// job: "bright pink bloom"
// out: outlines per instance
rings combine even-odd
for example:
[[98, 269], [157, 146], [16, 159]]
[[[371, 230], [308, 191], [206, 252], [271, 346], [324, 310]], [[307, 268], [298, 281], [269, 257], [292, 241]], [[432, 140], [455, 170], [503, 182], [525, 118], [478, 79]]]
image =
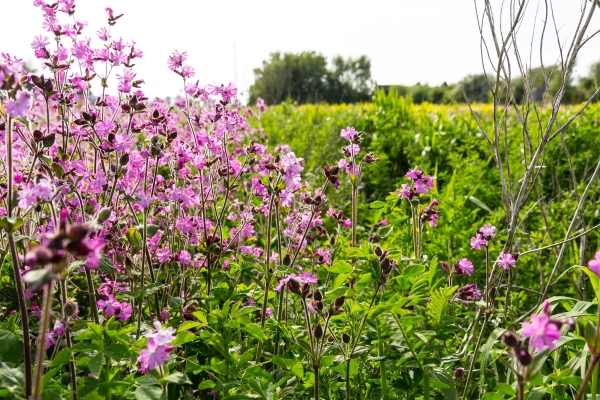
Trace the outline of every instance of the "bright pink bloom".
[[173, 335], [175, 329], [171, 327], [164, 329], [159, 321], [154, 321], [153, 325], [155, 326], [156, 332], [146, 334], [145, 336], [150, 339], [155, 343], [160, 346], [166, 345], [172, 342], [175, 338]]
[[314, 284], [318, 282], [317, 276], [312, 274], [309, 272], [304, 272], [300, 274], [297, 277], [305, 283], [310, 283]]
[[474, 267], [471, 261], [466, 258], [463, 258], [458, 261], [457, 265], [461, 273], [471, 276], [474, 270]]
[[113, 295], [109, 295], [107, 300], [101, 300], [103, 299], [98, 300], [97, 304], [99, 309], [104, 309], [104, 311], [105, 315], [109, 317], [115, 314], [116, 311], [120, 309], [120, 302], [116, 301]]
[[130, 304], [126, 303], [121, 303], [119, 313], [117, 318], [122, 321], [126, 321], [127, 320], [131, 317], [132, 313], [132, 307]]
[[163, 365], [165, 360], [169, 355], [169, 351], [172, 350], [172, 346], [165, 346], [157, 345], [153, 339], [148, 339], [147, 350], [141, 350], [140, 355], [138, 358], [138, 361], [141, 365], [141, 369], [143, 373], [146, 373], [148, 369], [153, 370], [158, 366]]
[[516, 262], [516, 261], [512, 254], [501, 253], [497, 261], [498, 265], [499, 265], [505, 270], [509, 270]]
[[341, 132], [341, 137], [345, 139], [346, 140], [350, 141], [359, 133], [352, 127], [347, 127], [346, 129], [342, 129]]
[[31, 44], [32, 49], [36, 50], [44, 48], [50, 44], [50, 41], [48, 37], [40, 35], [35, 35], [34, 40]]
[[20, 92], [14, 100], [10, 99], [5, 102], [5, 106], [7, 113], [13, 117], [23, 117], [29, 108], [31, 101], [31, 96], [26, 92]]
[[561, 338], [561, 334], [558, 328], [558, 326], [550, 321], [550, 317], [546, 314], [539, 315], [532, 315], [531, 322], [526, 322], [522, 323], [522, 328], [521, 332], [524, 337], [531, 338], [530, 343], [531, 347], [535, 348], [541, 352], [546, 346], [551, 350], [556, 347], [554, 342]]
[[487, 241], [483, 239], [482, 235], [479, 232], [475, 237], [471, 237], [470, 242], [472, 248], [477, 250], [481, 250], [482, 246], [486, 246], [487, 245]]

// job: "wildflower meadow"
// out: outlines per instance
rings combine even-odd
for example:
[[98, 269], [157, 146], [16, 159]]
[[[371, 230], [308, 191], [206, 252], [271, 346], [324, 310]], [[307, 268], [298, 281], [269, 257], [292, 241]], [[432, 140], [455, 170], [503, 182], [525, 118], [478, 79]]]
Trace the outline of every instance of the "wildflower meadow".
[[[592, 102], [566, 108], [558, 102], [539, 106], [536, 121], [499, 94], [493, 105], [417, 105], [393, 92], [378, 92], [370, 103], [335, 106], [266, 105], [263, 100], [245, 106], [234, 83], [203, 84], [187, 61], [189, 48], [164, 55], [164, 74], [178, 74], [183, 95], [175, 99], [151, 99], [146, 96], [144, 77], [137, 74], [135, 64], [143, 61], [145, 49], [119, 35], [119, 25], [140, 23], [135, 18], [106, 7], [106, 26], [94, 32], [75, 11], [75, 0], [59, 0], [52, 4], [34, 0], [45, 21], [22, 54], [0, 54], [0, 399], [426, 399], [596, 399], [598, 389], [600, 264], [598, 196], [600, 107]], [[41, 59], [43, 70], [26, 71], [23, 57]]]

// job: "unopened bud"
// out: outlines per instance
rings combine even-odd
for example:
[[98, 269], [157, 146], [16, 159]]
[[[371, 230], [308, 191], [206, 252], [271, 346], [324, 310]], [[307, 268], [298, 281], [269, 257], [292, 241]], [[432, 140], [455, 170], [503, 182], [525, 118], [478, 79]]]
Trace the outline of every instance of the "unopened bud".
[[347, 333], [343, 333], [342, 336], [342, 341], [346, 344], [348, 344], [350, 341], [351, 337]]
[[383, 251], [380, 246], [376, 246], [374, 250], [374, 252], [377, 257], [381, 257], [383, 255]]
[[335, 299], [334, 304], [334, 306], [338, 308], [343, 306], [345, 300], [345, 296], [343, 295]]
[[321, 290], [316, 290], [313, 295], [315, 300], [317, 301], [321, 301], [323, 299], [323, 295], [322, 294], [320, 291]]
[[291, 264], [291, 256], [288, 254], [286, 254], [283, 259], [283, 265], [288, 266]]
[[508, 331], [502, 335], [502, 343], [506, 346], [512, 348], [516, 347], [519, 343], [520, 341], [516, 335], [515, 333]]
[[526, 366], [530, 365], [532, 361], [532, 357], [526, 349], [522, 348], [516, 350], [516, 356], [521, 365], [526, 367]]
[[89, 227], [85, 225], [81, 224], [76, 224], [78, 225], [73, 225], [69, 228], [68, 235], [70, 239], [78, 241], [82, 240], [86, 237], [89, 232]]
[[102, 223], [109, 219], [110, 217], [112, 212], [110, 208], [108, 207], [104, 207], [106, 208], [103, 208], [99, 211], [96, 219], [98, 223]]
[[317, 325], [314, 329], [314, 334], [315, 338], [319, 339], [323, 337], [324, 332], [322, 327], [321, 325]]
[[68, 300], [65, 304], [63, 310], [66, 317], [72, 317], [76, 315], [78, 311], [78, 305], [75, 301], [71, 300]]
[[455, 379], [458, 379], [462, 377], [464, 372], [464, 369], [459, 367], [455, 369], [454, 374]]

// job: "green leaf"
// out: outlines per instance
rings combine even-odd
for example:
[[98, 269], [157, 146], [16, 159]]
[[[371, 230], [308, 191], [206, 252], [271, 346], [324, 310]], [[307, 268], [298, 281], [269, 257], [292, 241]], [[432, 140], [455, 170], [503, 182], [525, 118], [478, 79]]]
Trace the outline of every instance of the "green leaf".
[[175, 340], [170, 344], [175, 345], [181, 345], [195, 340], [196, 339], [196, 335], [190, 332], [185, 331], [187, 332], [181, 332], [177, 334]]
[[263, 341], [266, 337], [263, 331], [264, 330], [260, 328], [260, 326], [254, 323], [251, 323], [244, 326], [243, 329], [244, 330], [252, 336], [258, 340]]
[[378, 209], [382, 208], [386, 206], [386, 203], [382, 201], [375, 201], [371, 203], [369, 205], [371, 209]]
[[2, 329], [0, 332], [0, 362], [6, 362], [14, 365], [19, 363], [22, 359], [24, 354], [23, 343], [14, 333], [7, 330]]
[[107, 257], [103, 255], [102, 255], [99, 260], [99, 266], [97, 270], [104, 273], [115, 273], [118, 271], [111, 260]]
[[500, 394], [511, 396], [515, 395], [516, 393], [515, 389], [510, 385], [506, 383], [498, 383], [495, 389], [496, 392]]
[[436, 326], [440, 323], [442, 318], [445, 314], [445, 311], [453, 294], [458, 288], [457, 286], [451, 288], [445, 287], [437, 289], [430, 297], [430, 301], [427, 305], [427, 312], [431, 319], [432, 325]]
[[180, 372], [175, 372], [162, 379], [162, 381], [178, 384], [178, 385], [191, 384], [191, 382], [188, 377], [184, 374]]
[[132, 228], [128, 228], [125, 234], [126, 237], [132, 247], [133, 254], [136, 254], [141, 250], [142, 246], [142, 236], [139, 231], [138, 229], [131, 227]]
[[0, 227], [5, 229], [8, 232], [13, 232], [15, 231], [24, 224], [24, 220], [22, 218], [10, 217], [12, 218], [4, 217], [0, 217]]
[[119, 360], [125, 358], [129, 358], [130, 354], [128, 347], [122, 344], [111, 344], [106, 346], [105, 346], [103, 351], [105, 355], [114, 359]]
[[157, 386], [142, 385], [137, 388], [135, 392], [135, 396], [136, 400], [166, 400], [166, 397], [164, 393], [161, 388]]
[[48, 148], [53, 146], [55, 142], [55, 134], [53, 133], [51, 134], [46, 136], [42, 139], [42, 143], [44, 148]]
[[62, 177], [64, 174], [64, 169], [61, 165], [56, 163], [52, 163], [51, 166], [52, 169], [55, 173], [58, 178], [62, 178]]
[[103, 357], [102, 353], [97, 354], [97, 355], [90, 359], [89, 364], [88, 362], [88, 367], [91, 373], [98, 377], [102, 368], [103, 362]]
[[430, 379], [429, 383], [430, 385], [430, 387], [437, 389], [448, 389], [452, 388], [448, 385], [436, 379]]
[[177, 331], [180, 332], [186, 331], [193, 328], [204, 325], [202, 323], [195, 321], [187, 321], [185, 322], [179, 326]]
[[345, 261], [340, 260], [336, 260], [330, 268], [329, 267], [329, 272], [339, 274], [350, 274], [353, 270], [353, 268], [351, 264]]
[[203, 380], [198, 386], [198, 390], [200, 390], [211, 389], [215, 387], [215, 382], [210, 380]]
[[482, 398], [481, 396], [481, 400], [501, 400], [503, 399], [502, 395], [501, 395], [498, 393], [488, 392], [490, 393], [486, 393]]
[[61, 366], [67, 363], [71, 360], [71, 354], [72, 350], [68, 348], [62, 348], [64, 349], [60, 350], [53, 360], [50, 363], [50, 367], [56, 367]]
[[24, 373], [19, 369], [15, 368], [11, 368], [6, 364], [0, 361], [0, 377], [2, 378], [0, 381], [0, 388], [4, 388], [8, 390], [13, 394], [20, 397], [25, 398], [25, 378]]
[[487, 205], [477, 198], [473, 196], [468, 196], [468, 200], [469, 200], [475, 204], [479, 207], [486, 211], [490, 213], [494, 213], [493, 212]]

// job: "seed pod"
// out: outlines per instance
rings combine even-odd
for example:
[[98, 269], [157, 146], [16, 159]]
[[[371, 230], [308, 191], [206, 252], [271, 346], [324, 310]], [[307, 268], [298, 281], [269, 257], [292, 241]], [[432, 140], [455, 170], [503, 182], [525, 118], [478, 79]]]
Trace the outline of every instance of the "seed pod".
[[318, 339], [322, 338], [324, 334], [324, 333], [323, 329], [321, 325], [317, 325], [314, 329], [314, 336]]
[[348, 344], [350, 341], [351, 337], [347, 333], [343, 333], [342, 336], [342, 341], [346, 344]]
[[335, 299], [334, 304], [334, 306], [338, 308], [343, 306], [345, 300], [345, 296], [343, 295]]

